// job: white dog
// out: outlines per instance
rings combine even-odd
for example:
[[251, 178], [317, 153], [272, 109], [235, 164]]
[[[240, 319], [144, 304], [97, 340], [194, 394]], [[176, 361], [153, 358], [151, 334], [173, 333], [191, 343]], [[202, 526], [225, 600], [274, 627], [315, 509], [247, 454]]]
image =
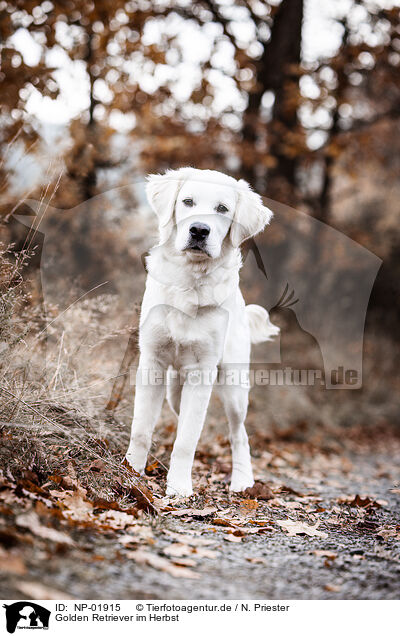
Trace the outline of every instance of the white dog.
[[214, 382], [222, 400], [229, 424], [232, 453], [232, 475], [230, 487], [232, 491], [242, 491], [254, 484], [248, 440], [244, 424], [248, 405], [250, 344], [268, 340], [279, 332], [279, 328], [272, 325], [267, 311], [258, 305], [245, 305], [239, 286], [239, 272], [241, 265], [240, 243], [262, 230], [271, 219], [272, 213], [247, 183], [214, 171], [183, 168], [161, 175], [149, 175], [146, 194], [159, 222], [160, 241], [147, 258], [148, 276], [141, 311], [139, 343], [140, 353], [131, 438], [126, 460], [138, 473], [144, 470], [153, 430], [161, 411], [166, 389], [168, 402], [178, 418], [177, 434], [167, 478], [167, 495], [192, 495], [192, 466], [196, 448], [203, 426]]

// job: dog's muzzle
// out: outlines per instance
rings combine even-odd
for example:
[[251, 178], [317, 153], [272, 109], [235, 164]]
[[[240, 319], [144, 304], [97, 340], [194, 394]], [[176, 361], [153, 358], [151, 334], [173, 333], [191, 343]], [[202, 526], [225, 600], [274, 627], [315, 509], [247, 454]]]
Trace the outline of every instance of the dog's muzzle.
[[190, 238], [186, 249], [193, 250], [202, 251], [207, 253], [205, 246], [206, 240], [210, 233], [210, 228], [207, 224], [201, 223], [194, 223], [189, 227], [189, 232]]

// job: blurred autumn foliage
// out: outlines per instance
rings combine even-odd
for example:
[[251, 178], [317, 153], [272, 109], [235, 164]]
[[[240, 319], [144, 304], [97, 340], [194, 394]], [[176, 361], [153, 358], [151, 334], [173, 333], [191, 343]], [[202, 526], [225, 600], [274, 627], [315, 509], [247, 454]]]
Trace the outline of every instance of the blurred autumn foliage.
[[[399, 549], [399, 394], [400, 226], [400, 15], [399, 0], [81, 0], [0, 0], [0, 511], [0, 596], [15, 598], [116, 598], [278, 598], [398, 598]], [[129, 440], [137, 349], [137, 318], [145, 281], [144, 254], [157, 240], [156, 222], [146, 205], [143, 184], [146, 173], [184, 166], [218, 170], [249, 181], [276, 214], [267, 232], [243, 246], [242, 289], [246, 302], [263, 304], [282, 331], [274, 341], [260, 344], [252, 357], [253, 368], [277, 374], [293, 368], [295, 381], [253, 385], [246, 419], [257, 483], [241, 495], [228, 494], [230, 455], [221, 403], [213, 399], [194, 463], [196, 495], [189, 503], [163, 498], [168, 463], [177, 426], [167, 406], [162, 411], [145, 476], [139, 480], [122, 462]], [[345, 364], [347, 371], [360, 370], [358, 390], [326, 390], [344, 388], [336, 374]], [[317, 371], [328, 384], [302, 380], [304, 373]], [[146, 514], [159, 512], [156, 524]]]
[[[107, 0], [16, 1], [0, 1], [0, 90], [1, 118], [0, 142], [2, 151], [0, 205], [6, 219], [26, 195], [51, 199], [52, 206], [71, 208], [112, 187], [142, 178], [148, 172], [190, 164], [200, 168], [214, 168], [247, 179], [261, 194], [293, 206], [337, 227], [385, 259], [373, 300], [386, 316], [398, 307], [399, 256], [398, 197], [400, 86], [400, 24], [398, 7], [386, 8], [369, 0], [354, 0], [334, 14], [330, 23], [340, 39], [335, 52], [312, 60], [305, 53], [304, 21], [307, 11], [319, 11], [314, 3], [301, 0], [184, 1]], [[29, 112], [32, 95], [57, 100], [63, 89], [61, 75], [54, 62], [57, 57], [82, 76], [82, 109], [63, 128], [58, 148], [53, 148], [47, 167], [43, 128]], [[23, 158], [41, 155], [42, 175], [29, 190], [10, 159], [16, 147]], [[22, 33], [29, 36], [38, 53], [36, 61], [20, 45]], [[90, 231], [90, 208], [81, 234]], [[18, 244], [18, 231], [11, 224], [10, 237]]]

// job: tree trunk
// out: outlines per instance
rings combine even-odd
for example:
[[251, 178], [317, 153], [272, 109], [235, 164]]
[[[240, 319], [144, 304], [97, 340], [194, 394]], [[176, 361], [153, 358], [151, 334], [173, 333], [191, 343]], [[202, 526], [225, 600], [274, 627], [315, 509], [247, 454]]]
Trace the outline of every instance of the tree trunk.
[[[250, 145], [254, 148], [260, 138], [259, 133], [261, 129], [260, 116], [261, 101], [265, 91], [272, 91], [275, 96], [271, 122], [267, 124], [267, 134], [268, 152], [276, 164], [268, 170], [266, 183], [260, 183], [258, 186], [261, 192], [268, 193], [269, 197], [287, 201], [293, 198], [296, 187], [296, 176], [297, 158], [287, 149], [287, 136], [297, 128], [298, 89], [298, 75], [297, 70], [301, 57], [301, 45], [303, 10], [303, 0], [282, 0], [276, 12], [272, 26], [270, 39], [266, 45], [257, 66], [256, 90], [249, 95], [249, 102], [244, 116], [243, 137], [245, 151]], [[244, 161], [244, 175], [254, 186], [257, 182], [257, 162]]]

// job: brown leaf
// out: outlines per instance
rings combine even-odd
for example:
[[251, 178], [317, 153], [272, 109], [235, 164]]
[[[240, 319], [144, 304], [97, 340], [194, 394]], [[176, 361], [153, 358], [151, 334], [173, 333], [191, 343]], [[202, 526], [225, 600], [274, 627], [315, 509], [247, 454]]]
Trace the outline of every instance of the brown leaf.
[[185, 508], [172, 511], [170, 514], [176, 516], [185, 516], [189, 515], [195, 517], [205, 517], [210, 515], [216, 512], [218, 508], [212, 507], [206, 507], [203, 509]]
[[151, 544], [155, 542], [153, 532], [150, 526], [146, 525], [137, 525], [130, 526], [128, 532], [123, 535], [118, 537], [118, 541], [125, 546], [138, 543], [143, 541]]
[[387, 525], [389, 526], [385, 526], [381, 527], [377, 533], [377, 535], [382, 537], [384, 539], [395, 539], [399, 540], [400, 538], [400, 528], [398, 527]]
[[214, 525], [226, 527], [237, 527], [237, 524], [234, 523], [233, 520], [231, 520], [223, 518], [215, 518], [212, 520], [212, 524]]
[[38, 515], [32, 511], [30, 512], [21, 514], [16, 517], [16, 525], [29, 529], [34, 534], [39, 537], [60, 543], [71, 545], [74, 545], [73, 540], [67, 535], [52, 528], [50, 528], [41, 524]]
[[169, 556], [179, 557], [188, 556], [192, 555], [193, 549], [189, 545], [180, 543], [174, 543], [164, 548], [163, 553]]
[[14, 494], [13, 490], [7, 488], [1, 491], [0, 492], [0, 501], [2, 501], [7, 504], [10, 504], [21, 503], [22, 500]]
[[15, 493], [17, 496], [26, 495], [30, 493], [38, 496], [39, 495], [45, 498], [48, 498], [49, 494], [48, 492], [29, 479], [21, 479], [17, 481], [17, 485], [15, 489]]
[[38, 485], [39, 485], [39, 478], [37, 474], [31, 470], [24, 470], [22, 473], [22, 477], [25, 479], [29, 480], [34, 483]]
[[117, 530], [124, 529], [129, 526], [134, 525], [135, 521], [132, 516], [126, 513], [115, 510], [109, 510], [103, 512], [96, 517], [98, 521], [105, 524], [110, 527]]
[[333, 560], [337, 558], [337, 554], [333, 552], [325, 550], [314, 550], [309, 553], [317, 556], [321, 556], [331, 560]]
[[268, 520], [254, 519], [250, 519], [249, 522], [250, 524], [259, 526], [261, 528], [269, 528], [272, 522]]
[[187, 567], [194, 567], [196, 566], [198, 562], [193, 559], [192, 559], [185, 557], [177, 557], [171, 556], [171, 562], [177, 565]]
[[48, 476], [50, 477], [48, 478], [58, 486], [66, 490], [73, 490], [80, 486], [77, 485], [77, 481], [73, 479], [69, 476], [64, 476], [56, 474]]
[[93, 521], [93, 504], [84, 498], [81, 492], [77, 491], [51, 491], [51, 493], [55, 498], [61, 502], [65, 509], [62, 510], [64, 516], [70, 519], [80, 521]]
[[298, 497], [302, 497], [305, 496], [292, 488], [293, 487], [283, 485], [279, 488], [279, 492], [282, 494], [291, 494]]
[[350, 502], [350, 505], [354, 507], [360, 507], [364, 508], [375, 507], [380, 508], [381, 506], [377, 502], [373, 500], [366, 496], [363, 500], [358, 494], [354, 497], [354, 500]]
[[253, 499], [264, 500], [266, 501], [274, 498], [274, 494], [271, 490], [268, 485], [260, 481], [256, 481], [253, 487], [245, 489], [244, 493], [248, 498]]
[[176, 578], [200, 579], [200, 574], [197, 573], [172, 563], [166, 558], [158, 555], [154, 553], [143, 550], [138, 550], [127, 553], [127, 558], [135, 561], [136, 563], [148, 565], [156, 569], [167, 572], [167, 573]]
[[107, 465], [105, 463], [102, 459], [96, 459], [88, 466], [83, 469], [85, 473], [91, 471], [95, 472], [103, 472], [107, 469]]
[[295, 536], [299, 534], [305, 534], [309, 536], [314, 536], [322, 538], [327, 538], [327, 533], [317, 530], [319, 523], [314, 526], [308, 526], [305, 522], [288, 520], [277, 520], [276, 522], [282, 529], [286, 530], [289, 536]]
[[324, 587], [325, 590], [329, 592], [338, 592], [341, 590], [341, 586], [339, 585], [330, 584], [326, 584]]
[[258, 501], [254, 499], [245, 499], [240, 502], [240, 511], [245, 514], [253, 513], [258, 507]]
[[48, 587], [38, 582], [20, 581], [14, 584], [17, 589], [25, 595], [25, 597], [37, 600], [72, 600], [75, 599], [64, 591], [60, 591], [53, 587]]
[[267, 560], [260, 557], [251, 558], [253, 557], [247, 557], [246, 560], [251, 563], [258, 564], [262, 564], [267, 565]]
[[379, 508], [382, 506], [377, 502], [368, 497], [363, 498], [357, 494], [355, 496], [351, 495], [338, 498], [338, 503], [348, 503], [351, 507], [370, 508], [374, 507]]
[[152, 493], [148, 487], [140, 480], [140, 476], [124, 459], [123, 465], [135, 478], [137, 482], [133, 485], [124, 483], [122, 479], [116, 477], [115, 481], [121, 493], [125, 495], [132, 496], [137, 502], [137, 507], [142, 510], [155, 514], [157, 510], [154, 504], [154, 498]]
[[0, 547], [0, 572], [4, 572], [18, 575], [22, 575], [26, 574], [27, 569], [23, 560], [20, 556], [7, 551]]
[[117, 502], [113, 501], [109, 501], [103, 498], [98, 498], [93, 501], [93, 508], [96, 510], [115, 510], [137, 517], [138, 515], [138, 509], [134, 507], [126, 508], [122, 508]]
[[237, 536], [233, 534], [227, 534], [223, 537], [225, 541], [238, 543], [242, 541], [242, 537], [241, 536]]
[[198, 546], [193, 548], [193, 553], [192, 551], [193, 556], [196, 556], [200, 558], [204, 558], [215, 559], [219, 556], [219, 553], [215, 551], [205, 548]]
[[160, 465], [157, 459], [153, 463], [149, 464], [146, 465], [145, 472], [148, 475], [150, 475], [156, 472]]

